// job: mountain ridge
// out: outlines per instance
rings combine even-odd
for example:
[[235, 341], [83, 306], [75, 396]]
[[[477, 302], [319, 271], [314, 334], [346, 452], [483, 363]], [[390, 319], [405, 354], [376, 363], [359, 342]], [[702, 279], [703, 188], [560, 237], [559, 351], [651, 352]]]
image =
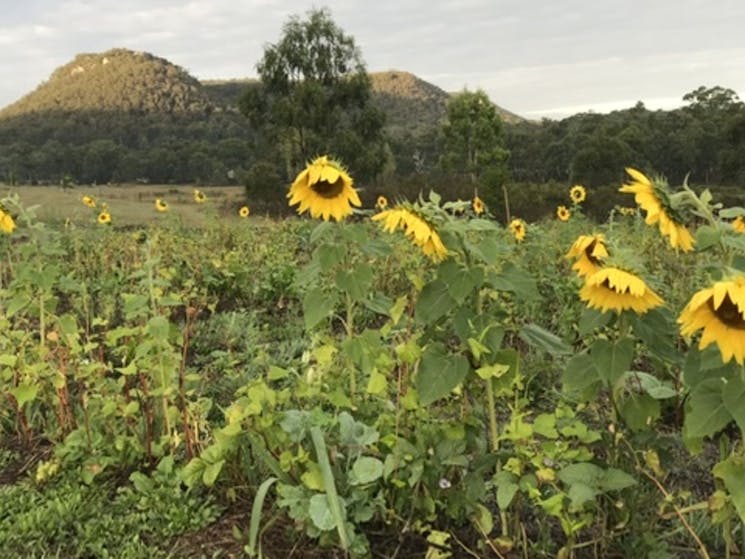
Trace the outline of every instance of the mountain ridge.
[[[198, 79], [168, 60], [146, 52], [119, 48], [115, 48], [99, 53], [79, 53], [69, 62], [55, 69], [47, 80], [15, 101], [0, 109], [0, 119], [44, 111], [120, 111], [138, 113], [163, 112], [185, 114], [209, 113], [213, 111], [237, 111], [238, 100], [248, 86], [260, 83], [257, 78]], [[447, 116], [447, 102], [453, 95], [413, 74], [402, 70], [369, 72], [374, 103], [389, 116], [389, 128], [395, 133], [411, 126], [415, 134], [420, 129], [439, 125]], [[497, 105], [498, 112], [506, 122], [518, 122], [524, 119]]]

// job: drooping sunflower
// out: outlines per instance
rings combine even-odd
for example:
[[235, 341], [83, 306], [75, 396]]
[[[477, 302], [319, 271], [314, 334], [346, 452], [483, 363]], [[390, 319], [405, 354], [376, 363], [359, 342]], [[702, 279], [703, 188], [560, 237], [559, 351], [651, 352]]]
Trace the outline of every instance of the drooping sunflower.
[[479, 216], [485, 212], [485, 206], [483, 201], [476, 195], [473, 199], [472, 204], [473, 210], [476, 215]]
[[357, 191], [353, 187], [353, 181], [339, 162], [322, 155], [308, 164], [304, 170], [300, 172], [291, 186], [287, 195], [290, 207], [299, 203], [297, 211], [301, 214], [309, 210], [313, 218], [321, 218], [326, 221], [333, 217], [338, 222], [353, 213], [352, 206], [362, 206]]
[[586, 198], [586, 192], [585, 188], [581, 185], [574, 185], [570, 190], [570, 198], [574, 204], [579, 204], [583, 202]]
[[436, 263], [447, 258], [448, 252], [434, 226], [413, 210], [405, 207], [398, 207], [383, 211], [371, 217], [373, 221], [382, 221], [383, 230], [392, 233], [401, 228], [413, 244], [421, 248], [422, 252]]
[[737, 216], [731, 223], [732, 227], [736, 232], [741, 233], [745, 233], [745, 221], [742, 216]]
[[6, 208], [0, 205], [0, 231], [6, 234], [12, 234], [16, 226], [14, 219], [6, 209]]
[[700, 350], [715, 342], [720, 350], [723, 362], [727, 363], [733, 358], [742, 366], [745, 360], [745, 276], [736, 277], [716, 282], [712, 286], [695, 293], [680, 315], [677, 321], [680, 325], [682, 335], [686, 337], [692, 336], [698, 329], [703, 329], [699, 345]]
[[97, 220], [99, 224], [110, 224], [111, 222], [111, 216], [109, 212], [107, 211], [102, 211], [98, 216]]
[[375, 208], [379, 210], [384, 210], [388, 205], [388, 201], [386, 197], [381, 195], [377, 199], [376, 203]]
[[168, 212], [169, 208], [168, 203], [161, 199], [156, 199], [155, 204], [156, 210], [161, 213]]
[[199, 204], [205, 203], [207, 199], [206, 195], [201, 190], [195, 189], [193, 192], [193, 197], [195, 202]]
[[573, 258], [576, 260], [572, 267], [579, 277], [586, 277], [600, 270], [604, 259], [608, 258], [609, 254], [607, 249], [605, 236], [601, 234], [595, 234], [593, 235], [581, 235], [573, 244], [565, 256], [568, 260]]
[[526, 235], [526, 223], [521, 219], [517, 218], [510, 221], [509, 227], [516, 241], [521, 242], [525, 239]]
[[665, 186], [661, 181], [653, 182], [638, 170], [631, 168], [626, 168], [626, 172], [634, 179], [629, 183], [622, 186], [619, 191], [634, 194], [637, 205], [646, 212], [645, 222], [649, 225], [658, 224], [659, 230], [663, 236], [667, 237], [673, 249], [681, 248], [686, 253], [693, 249], [694, 239], [678, 217], [674, 215], [674, 211], [668, 202], [669, 198]]
[[239, 216], [242, 218], [246, 218], [250, 215], [250, 211], [248, 206], [242, 206], [239, 210]]
[[588, 307], [597, 309], [604, 313], [611, 310], [618, 312], [626, 310], [632, 310], [639, 314], [643, 314], [653, 308], [661, 305], [665, 302], [640, 278], [634, 274], [615, 267], [605, 267], [588, 276], [584, 285], [580, 291], [580, 299], [587, 303]]
[[86, 206], [90, 208], [96, 208], [96, 202], [94, 198], [90, 196], [86, 195], [85, 194], [82, 198], [82, 203]]
[[556, 210], [556, 214], [559, 220], [565, 222], [569, 220], [571, 216], [571, 211], [563, 205], [559, 205]]

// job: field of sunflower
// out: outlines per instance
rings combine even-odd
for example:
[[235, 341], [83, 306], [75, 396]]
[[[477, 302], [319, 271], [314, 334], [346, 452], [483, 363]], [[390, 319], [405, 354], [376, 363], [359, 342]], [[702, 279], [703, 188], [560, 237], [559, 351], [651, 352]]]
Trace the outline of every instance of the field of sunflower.
[[91, 217], [48, 226], [14, 196], [4, 197], [0, 211], [0, 541], [3, 557], [418, 557], [655, 557], [738, 557], [745, 543], [745, 454], [742, 444], [745, 421], [745, 207], [722, 208], [710, 195], [629, 169], [620, 191], [629, 194], [629, 206], [615, 209], [603, 224], [585, 218], [581, 207], [592, 192], [574, 184], [553, 219], [531, 224], [513, 214], [505, 225], [496, 222], [482, 199], [444, 201], [435, 193], [410, 201], [379, 197], [374, 208], [363, 209], [351, 173], [325, 155], [309, 163], [289, 188], [288, 201], [304, 218], [273, 222], [255, 220], [248, 206], [234, 207], [234, 220], [221, 219], [208, 192], [193, 190], [190, 203], [208, 217], [201, 228], [186, 227], [166, 197], [149, 200], [151, 213], [162, 216], [149, 226], [118, 228], [116, 203], [86, 193], [78, 202]]

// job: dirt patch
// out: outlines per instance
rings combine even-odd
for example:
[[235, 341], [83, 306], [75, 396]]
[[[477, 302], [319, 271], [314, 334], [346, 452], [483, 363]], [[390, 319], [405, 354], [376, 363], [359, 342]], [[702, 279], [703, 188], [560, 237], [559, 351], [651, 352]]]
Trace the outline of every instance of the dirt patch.
[[47, 440], [38, 439], [33, 441], [27, 446], [15, 440], [6, 441], [0, 446], [0, 450], [13, 456], [8, 462], [0, 466], [0, 485], [7, 485], [14, 484], [23, 477], [35, 469], [36, 465], [39, 461], [48, 459], [53, 449]]

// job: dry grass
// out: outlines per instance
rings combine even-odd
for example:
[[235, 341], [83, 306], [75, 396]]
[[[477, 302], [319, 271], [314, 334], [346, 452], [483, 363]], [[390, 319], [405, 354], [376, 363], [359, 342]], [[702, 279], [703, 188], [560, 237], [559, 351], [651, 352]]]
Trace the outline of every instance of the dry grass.
[[[48, 222], [63, 222], [67, 219], [79, 224], [95, 223], [98, 212], [83, 205], [82, 200], [83, 195], [91, 196], [98, 202], [107, 204], [112, 217], [112, 225], [117, 226], [147, 225], [165, 220], [178, 220], [188, 226], [201, 226], [209, 219], [238, 219], [238, 209], [245, 204], [244, 189], [240, 186], [200, 187], [207, 197], [207, 202], [199, 205], [193, 201], [194, 186], [128, 184], [124, 185], [78, 186], [70, 188], [63, 188], [56, 186], [17, 186], [0, 188], [0, 196], [17, 193], [24, 207], [39, 205], [35, 212], [40, 220]], [[158, 213], [155, 208], [155, 201], [158, 197], [165, 200], [171, 209], [166, 213]]]

